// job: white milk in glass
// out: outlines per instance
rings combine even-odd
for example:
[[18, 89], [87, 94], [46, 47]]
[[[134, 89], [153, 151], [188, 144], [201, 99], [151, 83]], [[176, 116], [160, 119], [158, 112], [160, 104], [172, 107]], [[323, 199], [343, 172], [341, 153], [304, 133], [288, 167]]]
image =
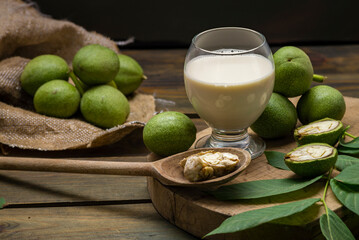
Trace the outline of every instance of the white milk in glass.
[[255, 54], [234, 55], [229, 54], [225, 55], [220, 55], [200, 56], [193, 59], [188, 62], [184, 70], [184, 75], [186, 91], [189, 99], [199, 116], [207, 122], [212, 127], [222, 130], [237, 130], [247, 128], [260, 116], [269, 100], [273, 89], [274, 81], [274, 68], [271, 62], [263, 56]]

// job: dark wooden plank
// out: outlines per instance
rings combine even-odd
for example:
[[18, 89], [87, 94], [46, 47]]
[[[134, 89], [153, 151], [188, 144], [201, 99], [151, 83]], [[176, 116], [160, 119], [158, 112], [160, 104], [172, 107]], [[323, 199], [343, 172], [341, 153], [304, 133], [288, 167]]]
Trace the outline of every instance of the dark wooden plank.
[[16, 204], [29, 204], [75, 202], [89, 202], [113, 201], [136, 200], [145, 200], [150, 201], [146, 187], [146, 177], [116, 176], [97, 175], [81, 174], [53, 173], [39, 172], [7, 171], [2, 170], [0, 173], [0, 187], [1, 191], [0, 195], [5, 198], [6, 202], [11, 205]]
[[[72, 202], [88, 202], [111, 201], [139, 200], [143, 199], [150, 200], [146, 189], [146, 181], [145, 177], [118, 176], [95, 175], [56, 173], [13, 171], [6, 171], [2, 170], [0, 173], [0, 196], [5, 198], [8, 204], [22, 204]], [[98, 161], [130, 161], [143, 162], [147, 160], [147, 155], [149, 152], [145, 147], [142, 140], [142, 130], [137, 130], [126, 138], [113, 145], [91, 149], [60, 151], [44, 151], [24, 150], [2, 146], [8, 157], [39, 157], [54, 158], [54, 162], [58, 158], [82, 159]]]
[[[357, 63], [359, 59], [359, 45], [341, 45], [333, 46], [330, 45], [326, 46], [309, 46], [301, 47], [309, 56], [311, 60], [315, 70], [320, 73], [339, 73], [344, 74], [359, 73], [359, 67]], [[356, 81], [353, 81], [354, 84]]]
[[[144, 93], [153, 94], [160, 103], [158, 110], [175, 110], [188, 113], [195, 113], [187, 98], [184, 87], [183, 78], [183, 66], [187, 49], [156, 49], [149, 50], [124, 50], [123, 53], [132, 56], [141, 64], [148, 79], [143, 82], [139, 90]], [[344, 96], [359, 97], [359, 64], [359, 45], [340, 45], [336, 46], [298, 46], [306, 52], [311, 59], [315, 73], [326, 75], [328, 78], [325, 83], [338, 89], [342, 92]], [[279, 48], [275, 47], [271, 49], [273, 53]]]
[[[148, 239], [152, 234], [159, 239], [175, 239], [177, 229], [164, 221], [164, 228], [153, 225], [157, 222], [158, 215], [149, 204], [151, 210], [138, 208], [134, 205], [116, 205], [112, 210], [118, 213], [134, 213], [129, 218], [124, 217], [119, 220], [118, 216], [103, 214], [96, 205], [92, 207], [76, 206], [82, 204], [93, 205], [114, 203], [121, 204], [126, 202], [149, 201], [146, 186], [146, 179], [142, 177], [110, 176], [50, 173], [0, 171], [0, 197], [4, 197], [12, 207], [22, 207], [18, 209], [6, 208], [0, 211], [0, 240], [5, 236], [9, 239], [90, 239], [108, 238], [125, 239]], [[154, 94], [159, 105], [158, 110], [176, 110], [195, 116], [195, 113], [189, 102], [185, 93], [183, 81], [183, 65], [186, 49], [176, 49], [172, 50], [127, 50], [123, 52], [138, 60], [148, 77], [139, 90], [145, 93]], [[327, 84], [337, 88], [346, 96], [359, 97], [359, 66], [358, 62], [359, 50], [359, 45], [351, 46], [320, 46], [303, 48], [311, 57], [316, 73], [328, 75]], [[145, 161], [148, 152], [141, 139], [141, 130], [115, 144], [101, 148], [58, 152], [43, 152], [14, 149], [6, 147], [5, 151], [11, 156], [66, 158], [119, 161]], [[207, 127], [202, 120], [194, 118], [198, 131], [202, 130]], [[114, 229], [120, 229], [124, 235], [117, 234]], [[45, 207], [48, 206], [64, 206], [67, 205], [73, 207]], [[40, 208], [24, 208], [29, 207], [37, 206]], [[67, 234], [67, 228], [72, 230]], [[146, 221], [141, 219], [143, 214]], [[109, 206], [98, 207], [104, 209]], [[98, 221], [101, 227], [97, 227]]]
[[75, 239], [79, 240], [98, 239], [112, 239], [121, 240], [142, 239], [165, 240], [169, 239], [178, 240], [184, 240], [197, 239], [175, 227], [161, 217], [157, 213], [151, 203], [145, 204], [112, 205], [98, 206], [60, 207], [24, 208], [5, 208], [0, 211], [0, 239], [13, 240], [42, 240], [55, 239], [60, 240]]
[[[5, 198], [8, 204], [12, 205], [16, 204], [65, 203], [75, 203], [92, 202], [96, 203], [106, 201], [111, 201], [144, 200], [150, 201], [146, 186], [146, 177], [94, 175], [82, 174], [54, 173], [40, 172], [10, 171], [0, 170], [0, 187], [1, 191], [0, 196]], [[142, 162], [147, 161], [147, 155], [149, 151], [140, 148], [145, 148], [142, 140], [142, 136], [139, 132], [137, 136], [130, 136], [131, 140], [122, 140], [113, 146], [105, 147], [98, 149], [92, 149], [75, 151], [45, 152], [11, 149], [7, 148], [8, 152], [8, 157], [42, 157], [55, 158], [62, 158], [83, 159], [97, 161], [117, 161]], [[208, 127], [201, 119], [193, 119], [199, 132]], [[135, 148], [136, 145], [140, 149], [139, 153], [129, 153], [126, 148]]]
[[[54, 186], [62, 186], [56, 190], [71, 194], [75, 191], [85, 198], [101, 200], [128, 199], [127, 191], [121, 191], [121, 185], [128, 189], [133, 185], [125, 185], [127, 181], [143, 187], [144, 181], [135, 182], [130, 178], [115, 177], [125, 182], [118, 186], [117, 181], [113, 181], [114, 185], [108, 186], [109, 182], [114, 176], [87, 176], [80, 175], [76, 176], [64, 174], [57, 174], [51, 175], [52, 182], [47, 180], [49, 174], [29, 173], [11, 173], [10, 175], [2, 173], [3, 180], [0, 184], [1, 189], [8, 195], [8, 201], [12, 202], [23, 203], [27, 201], [34, 202], [75, 201], [77, 197], [61, 197], [55, 194], [51, 194], [43, 198], [29, 189], [25, 190], [21, 186], [21, 182], [27, 182], [46, 189], [50, 189]], [[143, 67], [148, 79], [142, 84], [140, 91], [156, 95], [157, 98], [170, 102], [167, 109], [180, 111], [195, 114], [185, 94], [183, 82], [183, 65], [186, 49], [176, 49], [172, 50], [127, 50], [123, 52], [137, 59]], [[354, 64], [358, 61], [359, 45], [351, 46], [328, 46], [302, 47], [311, 57], [316, 73], [325, 74], [329, 77], [326, 83], [339, 89], [346, 95], [359, 97], [359, 64]], [[142, 161], [149, 152], [143, 144], [141, 137], [142, 129], [137, 131], [119, 142], [110, 146], [94, 149], [51, 152], [29, 151], [8, 148], [4, 149], [12, 156], [79, 158], [109, 160], [114, 160], [119, 156], [132, 156], [131, 161]], [[203, 130], [207, 126], [200, 120], [195, 120], [198, 130]], [[129, 194], [142, 199], [144, 195], [138, 192]], [[16, 197], [16, 193], [24, 191], [25, 198]], [[70, 182], [77, 181], [77, 187], [72, 188]], [[106, 188], [101, 187], [101, 182], [107, 182]], [[122, 195], [113, 194], [117, 188]], [[20, 184], [10, 183], [12, 178]], [[36, 199], [31, 200], [31, 195], [37, 195]], [[80, 188], [81, 184], [88, 188]], [[77, 201], [81, 201], [79, 197]]]

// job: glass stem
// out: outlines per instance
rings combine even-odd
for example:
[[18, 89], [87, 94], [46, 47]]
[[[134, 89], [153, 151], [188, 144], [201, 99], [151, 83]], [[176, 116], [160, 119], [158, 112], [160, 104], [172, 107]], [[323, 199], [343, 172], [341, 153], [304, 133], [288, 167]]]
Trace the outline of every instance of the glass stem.
[[245, 149], [248, 147], [249, 143], [249, 135], [246, 129], [228, 131], [220, 130], [213, 128], [211, 136], [209, 140], [209, 146], [212, 147], [239, 147]]
[[212, 138], [217, 141], [222, 141], [229, 142], [240, 141], [248, 137], [248, 133], [246, 129], [244, 129], [236, 131], [225, 131], [221, 130], [213, 129], [211, 138]]

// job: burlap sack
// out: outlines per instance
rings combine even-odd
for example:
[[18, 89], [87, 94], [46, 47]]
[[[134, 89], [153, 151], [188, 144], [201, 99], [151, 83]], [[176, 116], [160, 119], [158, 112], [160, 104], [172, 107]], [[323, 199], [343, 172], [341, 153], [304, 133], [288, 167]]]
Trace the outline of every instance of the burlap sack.
[[131, 112], [125, 124], [106, 130], [96, 127], [83, 121], [80, 114], [71, 119], [62, 119], [47, 117], [34, 112], [32, 98], [21, 89], [20, 76], [26, 64], [31, 58], [43, 54], [55, 54], [64, 58], [71, 67], [71, 59], [79, 49], [88, 44], [97, 43], [108, 47], [119, 53], [119, 51], [115, 43], [109, 39], [97, 33], [88, 31], [68, 21], [56, 20], [41, 14], [31, 4], [16, 0], [1, 0], [0, 5], [0, 143], [25, 149], [50, 150], [59, 150], [96, 147], [116, 142], [137, 128], [141, 128], [153, 115], [155, 108], [153, 96], [137, 93], [129, 99]]

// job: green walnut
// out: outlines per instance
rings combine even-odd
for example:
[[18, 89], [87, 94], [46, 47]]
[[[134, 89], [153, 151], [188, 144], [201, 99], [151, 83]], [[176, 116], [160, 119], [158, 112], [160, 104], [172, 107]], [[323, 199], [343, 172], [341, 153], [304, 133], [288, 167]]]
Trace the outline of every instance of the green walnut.
[[81, 99], [80, 105], [80, 109], [82, 114], [86, 121], [95, 125], [99, 127], [106, 128], [111, 128], [123, 124], [126, 120], [130, 112], [130, 107], [127, 98], [118, 90], [111, 86], [107, 85], [100, 85], [91, 88], [85, 92]]
[[143, 74], [143, 70], [142, 68], [136, 60], [129, 56], [122, 54], [118, 54], [118, 56], [120, 64], [120, 69], [115, 78], [114, 81], [116, 83], [117, 87], [124, 95], [128, 95], [132, 93], [137, 89], [138, 89], [144, 79], [148, 78]]
[[325, 143], [312, 143], [297, 147], [287, 154], [285, 156], [284, 160], [286, 165], [295, 173], [300, 176], [307, 178], [318, 176], [325, 173], [331, 169], [334, 165], [337, 159], [338, 154], [336, 148], [333, 147]]
[[298, 144], [302, 145], [312, 143], [326, 143], [333, 146], [337, 143], [344, 130], [344, 127], [341, 121], [329, 118], [325, 118], [308, 124], [295, 129], [294, 133], [294, 137]]
[[23, 71], [21, 75], [21, 86], [26, 92], [32, 96], [34, 96], [37, 89], [45, 83], [54, 80], [67, 80], [69, 76], [69, 68], [66, 61], [62, 58], [55, 55], [48, 54], [46, 55], [41, 55], [34, 58], [28, 62]]
[[310, 88], [306, 93], [301, 96], [296, 107], [299, 120], [303, 124], [308, 124], [311, 122], [319, 120], [327, 117], [338, 120], [342, 119], [346, 111], [346, 104], [343, 96], [341, 92], [334, 88], [326, 85], [320, 85]]
[[96, 44], [92, 44], [81, 48], [76, 54], [73, 59], [72, 66], [73, 64], [73, 70], [76, 76], [84, 83], [88, 85], [95, 85], [106, 84], [114, 79], [118, 72], [120, 68], [119, 61], [116, 53], [110, 49], [106, 47]]

